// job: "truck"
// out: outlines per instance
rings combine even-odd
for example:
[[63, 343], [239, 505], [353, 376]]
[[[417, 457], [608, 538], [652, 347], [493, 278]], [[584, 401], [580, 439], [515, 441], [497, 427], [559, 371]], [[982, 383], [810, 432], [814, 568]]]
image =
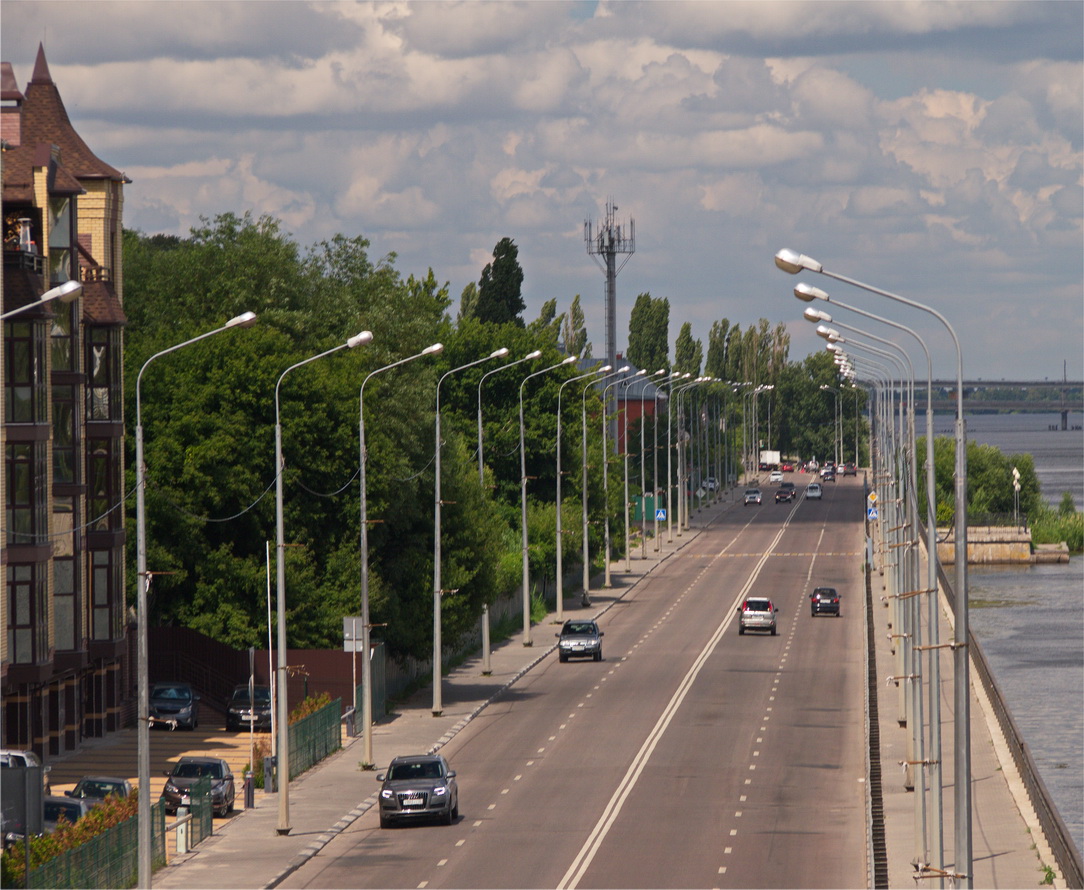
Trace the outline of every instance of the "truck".
[[759, 468], [763, 470], [778, 469], [780, 462], [780, 452], [776, 450], [761, 449], [759, 460]]

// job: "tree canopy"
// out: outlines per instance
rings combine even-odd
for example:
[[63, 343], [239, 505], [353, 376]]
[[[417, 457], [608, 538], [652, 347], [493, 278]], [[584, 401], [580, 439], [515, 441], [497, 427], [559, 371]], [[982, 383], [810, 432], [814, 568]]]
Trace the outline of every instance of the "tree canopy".
[[523, 326], [522, 313], [526, 306], [521, 294], [524, 275], [518, 261], [518, 248], [510, 237], [501, 238], [493, 250], [493, 260], [484, 267], [478, 286], [478, 295], [473, 313], [482, 321], [495, 324], [514, 323]]

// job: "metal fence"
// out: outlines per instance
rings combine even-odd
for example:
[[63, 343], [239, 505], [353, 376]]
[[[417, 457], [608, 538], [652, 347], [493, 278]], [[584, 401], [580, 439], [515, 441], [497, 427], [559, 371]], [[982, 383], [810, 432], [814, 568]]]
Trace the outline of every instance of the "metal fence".
[[[121, 888], [134, 886], [138, 879], [138, 817], [132, 817], [75, 848], [67, 850], [30, 872], [26, 886], [31, 888]], [[151, 841], [152, 869], [166, 864], [164, 803], [159, 801], [151, 807]]]
[[340, 717], [342, 712], [341, 699], [336, 699], [314, 713], [289, 726], [289, 775], [292, 780], [341, 747]]
[[211, 788], [211, 777], [203, 776], [191, 784], [190, 791], [190, 811], [192, 818], [189, 824], [189, 846], [193, 847], [213, 834], [213, 804]]

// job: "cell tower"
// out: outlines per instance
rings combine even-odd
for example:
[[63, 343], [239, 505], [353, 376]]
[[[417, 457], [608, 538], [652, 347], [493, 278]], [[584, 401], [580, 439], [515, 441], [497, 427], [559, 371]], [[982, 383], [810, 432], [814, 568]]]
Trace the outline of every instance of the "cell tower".
[[[595, 258], [606, 277], [605, 293], [606, 307], [606, 360], [613, 369], [618, 367], [616, 359], [616, 277], [635, 251], [635, 224], [631, 216], [625, 229], [614, 220], [618, 208], [611, 198], [607, 203], [605, 223], [595, 229], [590, 218], [584, 222], [584, 235], [588, 254]], [[607, 412], [614, 417], [614, 405], [607, 403]], [[620, 254], [625, 255], [618, 266], [616, 257]], [[616, 426], [610, 440], [616, 442]], [[610, 397], [616, 399], [616, 391]]]

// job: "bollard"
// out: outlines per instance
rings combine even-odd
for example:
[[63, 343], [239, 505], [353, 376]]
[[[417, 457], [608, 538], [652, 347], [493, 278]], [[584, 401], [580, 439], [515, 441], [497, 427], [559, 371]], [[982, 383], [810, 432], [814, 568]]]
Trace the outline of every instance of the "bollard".
[[264, 758], [264, 788], [265, 792], [277, 792], [276, 773], [276, 769], [277, 757], [268, 756]]
[[355, 708], [351, 707], [346, 710], [341, 719], [345, 724], [347, 737], [352, 738], [356, 737], [357, 733], [356, 724], [357, 717]]
[[189, 811], [187, 807], [178, 807], [176, 814], [178, 821], [176, 832], [176, 845], [178, 854], [184, 854], [190, 852], [189, 841], [189, 821], [188, 817]]
[[244, 807], [246, 810], [254, 808], [254, 792], [255, 788], [254, 784], [253, 773], [251, 770], [245, 770], [243, 776]]

